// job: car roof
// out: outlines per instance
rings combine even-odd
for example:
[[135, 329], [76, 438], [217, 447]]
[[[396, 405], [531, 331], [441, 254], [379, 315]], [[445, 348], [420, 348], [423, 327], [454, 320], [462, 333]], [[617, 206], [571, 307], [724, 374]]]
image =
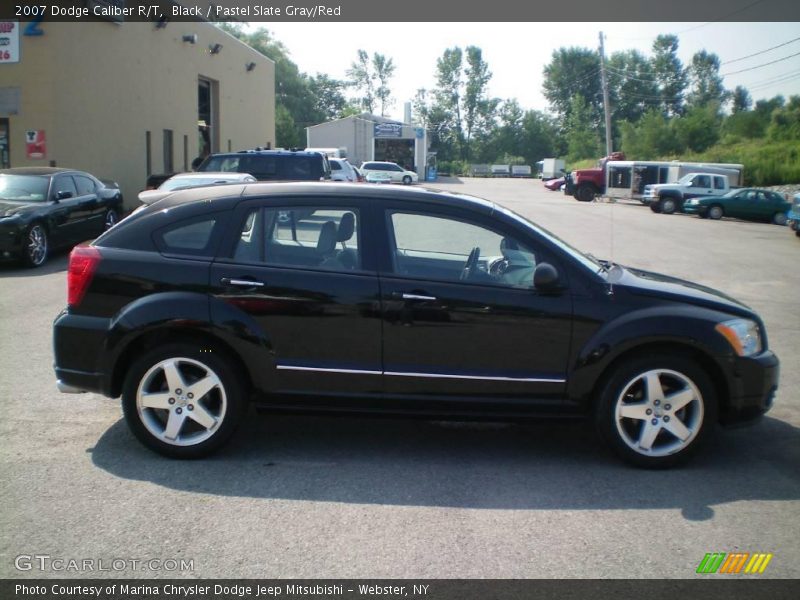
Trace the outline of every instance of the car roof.
[[54, 175], [59, 173], [74, 172], [81, 172], [74, 169], [51, 167], [17, 167], [0, 170], [0, 174], [13, 175], [36, 175], [40, 176], [47, 175]]
[[169, 178], [169, 180], [188, 178], [201, 178], [205, 179], [222, 178], [229, 178], [242, 179], [246, 177], [253, 177], [248, 173], [217, 171], [219, 172], [207, 171], [193, 171], [191, 172], [179, 173]]
[[428, 202], [435, 205], [471, 209], [478, 209], [485, 213], [490, 213], [497, 209], [495, 204], [487, 200], [473, 196], [423, 187], [407, 187], [365, 186], [360, 184], [319, 182], [293, 182], [279, 183], [256, 183], [235, 184], [213, 187], [201, 187], [175, 191], [158, 203], [159, 210], [198, 202], [211, 201], [224, 209], [244, 198], [279, 196], [310, 196], [351, 199], [366, 198], [382, 198], [399, 202]]
[[252, 155], [275, 156], [306, 156], [310, 157], [317, 156], [322, 156], [322, 152], [300, 150], [296, 151], [292, 150], [239, 150], [241, 151], [215, 153], [209, 156], [213, 157], [224, 156]]

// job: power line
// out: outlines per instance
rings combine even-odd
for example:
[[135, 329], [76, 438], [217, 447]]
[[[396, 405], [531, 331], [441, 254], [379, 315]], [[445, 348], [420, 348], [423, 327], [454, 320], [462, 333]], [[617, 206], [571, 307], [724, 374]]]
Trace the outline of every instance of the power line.
[[784, 61], [797, 56], [800, 56], [800, 52], [797, 53], [758, 65], [751, 67], [732, 72], [720, 74], [724, 77], [737, 74], [757, 69], [773, 64]]
[[800, 37], [798, 37], [773, 47], [745, 56], [735, 59], [727, 61], [720, 63], [722, 65], [729, 64], [737, 62], [753, 57], [766, 53], [770, 51], [787, 45], [800, 40]]

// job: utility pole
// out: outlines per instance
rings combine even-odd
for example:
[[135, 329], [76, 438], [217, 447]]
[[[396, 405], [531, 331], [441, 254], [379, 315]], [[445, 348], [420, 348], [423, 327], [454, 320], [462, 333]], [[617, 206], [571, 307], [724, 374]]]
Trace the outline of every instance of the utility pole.
[[612, 152], [611, 129], [611, 120], [609, 100], [607, 77], [605, 65], [604, 44], [604, 38], [602, 30], [599, 34], [599, 50], [601, 73], [601, 78], [603, 97], [605, 125], [606, 156], [610, 156]]

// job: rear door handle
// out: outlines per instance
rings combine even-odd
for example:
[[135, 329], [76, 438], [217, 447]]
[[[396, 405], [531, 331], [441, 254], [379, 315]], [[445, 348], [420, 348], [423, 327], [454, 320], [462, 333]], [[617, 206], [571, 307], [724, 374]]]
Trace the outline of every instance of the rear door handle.
[[243, 279], [222, 277], [220, 283], [224, 286], [230, 286], [250, 288], [257, 287], [264, 287], [265, 283], [252, 279]]
[[436, 297], [427, 295], [401, 292], [396, 292], [392, 295], [395, 297], [402, 298], [403, 300], [422, 301], [435, 301], [438, 299]]

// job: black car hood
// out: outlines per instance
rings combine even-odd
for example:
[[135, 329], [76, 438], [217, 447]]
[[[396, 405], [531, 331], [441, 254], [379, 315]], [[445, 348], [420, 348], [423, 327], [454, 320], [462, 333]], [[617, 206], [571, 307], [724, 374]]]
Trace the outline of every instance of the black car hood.
[[615, 278], [614, 286], [624, 286], [631, 294], [652, 296], [689, 303], [752, 318], [755, 317], [753, 310], [741, 302], [717, 290], [685, 280], [647, 271], [624, 267]]
[[0, 217], [9, 217], [15, 214], [21, 214], [33, 210], [42, 205], [42, 203], [12, 202], [0, 198]]

